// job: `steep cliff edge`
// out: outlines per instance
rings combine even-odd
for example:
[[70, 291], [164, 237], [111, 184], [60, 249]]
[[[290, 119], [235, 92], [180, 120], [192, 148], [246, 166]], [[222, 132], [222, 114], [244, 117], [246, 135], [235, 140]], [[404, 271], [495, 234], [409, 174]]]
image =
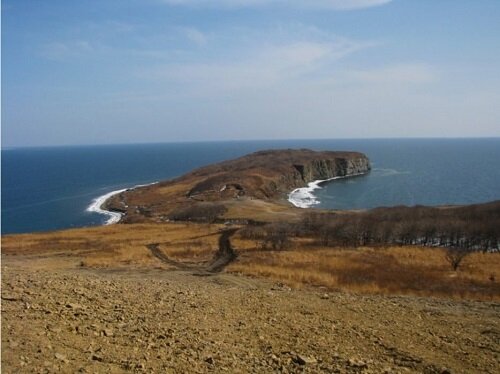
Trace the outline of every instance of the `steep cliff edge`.
[[157, 221], [170, 219], [172, 211], [200, 205], [205, 209], [209, 204], [231, 203], [252, 200], [280, 201], [293, 189], [306, 186], [311, 181], [328, 179], [340, 176], [358, 175], [366, 173], [371, 169], [370, 162], [366, 155], [358, 152], [341, 152], [327, 151], [319, 152], [306, 149], [295, 150], [287, 149], [285, 150], [270, 150], [257, 152], [235, 159], [203, 167], [175, 179], [159, 183], [155, 185], [124, 192], [109, 200], [106, 205], [108, 209], [125, 213], [124, 221], [131, 222], [153, 219]]
[[322, 179], [328, 179], [339, 176], [346, 176], [367, 173], [370, 169], [370, 163], [366, 155], [356, 152], [317, 152], [305, 149], [297, 150], [288, 149], [286, 150], [273, 150], [256, 152], [234, 160], [227, 161], [202, 168], [190, 173], [186, 177], [202, 177], [202, 180], [198, 183], [188, 192], [188, 196], [211, 195], [213, 191], [221, 195], [230, 195], [229, 191], [239, 196], [249, 196], [257, 198], [279, 198], [281, 194], [287, 194], [292, 188], [302, 187], [315, 180]]
[[[284, 174], [282, 178], [287, 191], [291, 188], [303, 187], [308, 183], [317, 180], [325, 180], [342, 176], [351, 176], [365, 174], [371, 170], [371, 166], [369, 160], [364, 154], [353, 153], [345, 158], [345, 156], [325, 155], [327, 158], [312, 159], [304, 163], [293, 165], [294, 171], [292, 174]], [[292, 177], [291, 184], [289, 178]]]

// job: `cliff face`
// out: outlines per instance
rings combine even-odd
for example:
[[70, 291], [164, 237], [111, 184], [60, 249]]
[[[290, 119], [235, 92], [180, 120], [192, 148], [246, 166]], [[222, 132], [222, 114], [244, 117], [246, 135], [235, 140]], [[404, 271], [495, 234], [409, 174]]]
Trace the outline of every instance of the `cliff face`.
[[314, 155], [306, 153], [307, 156], [303, 161], [290, 164], [287, 170], [282, 170], [280, 175], [276, 179], [269, 181], [262, 186], [261, 191], [263, 195], [258, 197], [275, 197], [276, 195], [289, 193], [293, 189], [306, 186], [310, 182], [317, 180], [325, 180], [337, 177], [344, 177], [364, 174], [370, 171], [371, 167], [369, 159], [363, 154], [352, 152], [344, 152], [340, 153], [334, 152], [315, 152]]
[[[336, 177], [356, 175], [367, 173], [371, 168], [370, 162], [366, 156], [360, 156], [362, 157], [346, 158], [320, 159], [313, 160], [305, 164], [296, 164], [292, 167], [296, 170], [291, 176], [291, 183], [286, 183], [288, 187], [300, 187], [310, 182], [317, 180], [324, 180]], [[285, 175], [285, 180], [289, 180], [290, 175]]]

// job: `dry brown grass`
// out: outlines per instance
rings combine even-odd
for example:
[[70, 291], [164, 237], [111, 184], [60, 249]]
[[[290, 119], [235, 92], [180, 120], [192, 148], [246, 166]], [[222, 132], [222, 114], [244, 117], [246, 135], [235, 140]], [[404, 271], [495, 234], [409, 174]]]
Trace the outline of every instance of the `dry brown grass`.
[[281, 252], [250, 250], [244, 251], [238, 260], [229, 266], [227, 270], [254, 276], [262, 276], [281, 281], [295, 287], [300, 287], [306, 285], [321, 286], [334, 290], [347, 290], [361, 293], [392, 294], [409, 294], [423, 296], [436, 296], [458, 298], [469, 298], [487, 300], [500, 300], [500, 255], [488, 253], [474, 253], [467, 257], [458, 272], [450, 271], [450, 265], [445, 261], [444, 250], [414, 247], [403, 247], [347, 249], [329, 249], [299, 245], [294, 250]]
[[228, 210], [223, 216], [227, 219], [235, 219], [242, 218], [266, 222], [291, 222], [300, 220], [301, 216], [302, 210], [298, 208], [293, 208], [286, 204], [273, 201], [267, 201], [254, 199], [243, 198], [239, 200], [228, 200], [223, 202]]
[[[272, 279], [297, 287], [308, 286], [322, 286], [332, 290], [340, 289], [363, 293], [396, 294], [406, 294], [490, 300], [500, 300], [500, 254], [476, 253], [466, 257], [458, 271], [454, 273], [445, 259], [444, 250], [414, 247], [402, 247], [347, 249], [325, 248], [312, 245], [309, 239], [295, 239], [289, 251], [264, 251], [257, 248], [253, 240], [244, 240], [236, 234], [231, 242], [239, 254], [238, 259], [225, 270]], [[218, 247], [219, 231], [224, 225], [177, 223], [149, 224], [118, 225], [70, 230], [55, 232], [2, 236], [2, 253], [13, 258], [29, 258], [31, 266], [50, 268], [84, 267], [126, 268], [169, 268], [152, 255], [146, 245], [156, 243], [164, 254], [175, 261], [201, 264], [210, 261]]]
[[212, 235], [208, 235], [202, 238], [189, 241], [182, 241], [165, 244], [160, 246], [160, 250], [166, 255], [174, 260], [182, 262], [196, 262], [194, 263], [210, 261], [213, 257], [218, 248], [218, 238], [219, 236], [217, 230]]
[[[220, 226], [210, 225], [179, 223], [169, 223], [167, 224], [146, 224], [118, 225], [79, 229], [42, 233], [36, 233], [17, 235], [7, 235], [2, 238], [2, 253], [8, 255], [26, 255], [49, 264], [48, 258], [55, 259], [62, 256], [67, 259], [63, 266], [114, 267], [130, 266], [135, 267], [165, 267], [151, 253], [147, 246], [148, 244], [159, 243], [161, 248], [168, 256], [172, 255], [178, 259], [183, 257], [195, 258], [202, 255], [211, 256], [207, 251], [216, 251], [215, 243], [217, 239]], [[54, 264], [62, 265], [57, 261], [53, 261]]]

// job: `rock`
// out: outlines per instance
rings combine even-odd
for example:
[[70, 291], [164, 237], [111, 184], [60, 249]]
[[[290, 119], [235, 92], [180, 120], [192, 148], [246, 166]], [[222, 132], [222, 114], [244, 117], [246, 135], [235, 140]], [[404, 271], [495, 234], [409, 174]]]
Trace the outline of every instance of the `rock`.
[[83, 309], [82, 305], [75, 303], [67, 303], [66, 306], [66, 308], [73, 309]]
[[348, 365], [352, 367], [359, 368], [365, 368], [369, 365], [367, 363], [361, 360], [355, 359], [349, 359], [348, 361]]
[[145, 369], [145, 364], [142, 362], [138, 362], [140, 363], [136, 364], [136, 368], [139, 369]]
[[59, 360], [64, 362], [68, 362], [68, 360], [64, 354], [57, 352], [56, 352], [54, 356], [55, 356], [55, 358]]
[[5, 301], [20, 301], [21, 299], [20, 297], [16, 295], [2, 294], [1, 299]]
[[280, 283], [277, 283], [273, 286], [271, 287], [271, 291], [291, 291], [291, 288], [283, 283], [279, 282]]
[[317, 360], [313, 357], [306, 356], [301, 354], [297, 354], [294, 361], [300, 365], [312, 364], [317, 363]]
[[63, 330], [61, 328], [57, 326], [53, 326], [49, 325], [48, 327], [47, 325], [47, 330], [49, 330], [51, 332], [55, 333], [59, 333]]
[[271, 355], [271, 360], [275, 363], [279, 363], [280, 361], [279, 357], [278, 357], [274, 354]]
[[108, 328], [102, 330], [102, 335], [107, 336], [105, 337], [110, 337], [114, 335], [113, 330]]

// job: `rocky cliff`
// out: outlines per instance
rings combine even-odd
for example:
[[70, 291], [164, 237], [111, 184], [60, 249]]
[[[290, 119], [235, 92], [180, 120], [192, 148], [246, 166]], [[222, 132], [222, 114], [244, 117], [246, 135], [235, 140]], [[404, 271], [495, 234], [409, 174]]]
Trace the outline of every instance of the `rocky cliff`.
[[369, 160], [364, 154], [356, 152], [317, 152], [305, 149], [299, 150], [288, 149], [257, 152], [235, 160], [228, 161], [203, 168], [192, 173], [193, 176], [205, 177], [188, 192], [188, 196], [207, 195], [214, 191], [229, 193], [233, 192], [240, 196], [244, 195], [259, 198], [275, 198], [287, 193], [292, 189], [305, 186], [311, 181], [328, 179], [340, 176], [358, 175], [368, 172], [371, 168]]
[[304, 186], [308, 183], [317, 180], [325, 180], [337, 177], [351, 176], [365, 174], [371, 170], [371, 166], [369, 160], [365, 155], [359, 154], [352, 154], [348, 156], [339, 157], [334, 155], [327, 154], [323, 154], [327, 158], [315, 158], [304, 163], [294, 164], [292, 173], [284, 174], [282, 178], [283, 184], [286, 190]]

